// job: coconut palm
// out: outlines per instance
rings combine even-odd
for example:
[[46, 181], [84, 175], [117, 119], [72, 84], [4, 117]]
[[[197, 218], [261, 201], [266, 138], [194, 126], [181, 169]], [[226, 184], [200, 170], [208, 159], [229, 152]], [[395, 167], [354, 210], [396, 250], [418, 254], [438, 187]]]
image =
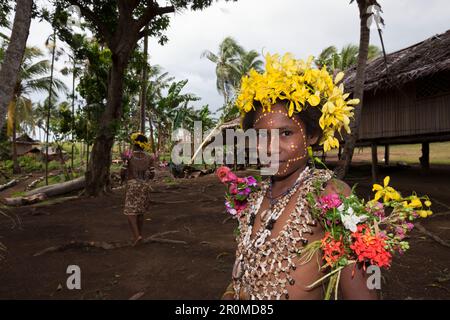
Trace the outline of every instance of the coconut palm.
[[156, 151], [154, 135], [155, 122], [156, 118], [155, 114], [159, 100], [163, 99], [163, 91], [170, 87], [170, 82], [174, 81], [174, 77], [169, 76], [168, 72], [163, 72], [161, 67], [157, 65], [150, 67], [148, 71], [149, 75], [149, 78], [146, 84], [147, 85], [146, 92], [146, 98], [147, 112], [149, 124], [150, 134], [150, 143], [152, 148], [152, 152]]
[[[359, 48], [357, 45], [349, 44], [342, 48], [339, 52], [335, 46], [330, 46], [324, 49], [315, 60], [315, 64], [320, 68], [327, 66], [329, 72], [342, 71], [346, 70], [351, 67], [356, 65], [358, 58]], [[379, 48], [373, 45], [369, 45], [368, 54], [368, 61], [369, 61], [379, 56], [381, 52]]]
[[[359, 99], [360, 103], [354, 111], [354, 119], [350, 126], [351, 132], [346, 139], [343, 152], [341, 158], [342, 160], [335, 169], [335, 172], [338, 178], [342, 179], [347, 174], [352, 158], [358, 135], [363, 105], [364, 88], [364, 84], [366, 76], [366, 67], [370, 50], [369, 48], [370, 36], [370, 31], [367, 24], [368, 19], [370, 15], [368, 11], [369, 6], [374, 5], [380, 6], [376, 0], [356, 0], [359, 9], [360, 25], [360, 39], [358, 56], [356, 66], [356, 74], [354, 82], [353, 97]], [[355, 2], [353, 0], [349, 3]]]
[[[20, 172], [20, 168], [17, 160], [16, 143], [16, 130], [23, 131], [30, 129], [34, 130], [35, 124], [33, 117], [33, 110], [31, 101], [29, 95], [34, 92], [38, 92], [47, 91], [50, 78], [47, 74], [50, 68], [48, 60], [36, 60], [44, 55], [38, 47], [27, 47], [24, 54], [23, 61], [20, 68], [20, 74], [14, 90], [13, 98], [9, 104], [8, 109], [8, 132], [12, 135], [13, 147], [14, 174]], [[57, 79], [53, 79], [53, 83], [52, 90], [54, 95], [57, 96], [58, 91], [66, 91], [67, 89], [64, 83]]]
[[243, 51], [239, 52], [238, 56], [234, 59], [232, 61], [231, 67], [235, 73], [235, 78], [239, 79], [234, 85], [235, 89], [239, 86], [241, 77], [249, 73], [252, 68], [259, 72], [262, 72], [263, 66], [263, 61], [259, 59], [259, 53], [254, 50], [247, 51], [243, 50]]
[[216, 53], [206, 50], [202, 53], [202, 57], [205, 57], [212, 62], [216, 64], [216, 86], [218, 91], [224, 98], [224, 105], [228, 105], [233, 94], [233, 90], [238, 82], [240, 78], [234, 67], [233, 67], [239, 54], [244, 53], [244, 49], [231, 37], [226, 37], [219, 46], [218, 52]]

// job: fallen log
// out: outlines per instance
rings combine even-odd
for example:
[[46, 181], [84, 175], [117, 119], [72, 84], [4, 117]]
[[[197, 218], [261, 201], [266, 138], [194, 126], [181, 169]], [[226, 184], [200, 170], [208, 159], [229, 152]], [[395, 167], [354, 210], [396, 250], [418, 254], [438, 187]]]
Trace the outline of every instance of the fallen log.
[[79, 190], [84, 188], [85, 184], [85, 176], [76, 179], [48, 186], [41, 187], [31, 191], [26, 192], [24, 196], [17, 197], [13, 198], [5, 198], [2, 202], [10, 206], [18, 206], [32, 204], [42, 201], [50, 197], [64, 194]]
[[[35, 187], [38, 183], [45, 180], [45, 176], [42, 176], [37, 179], [32, 181], [26, 188], [25, 191], [28, 191]], [[47, 176], [49, 177], [56, 176], [60, 174], [61, 173], [51, 173]]]
[[12, 179], [12, 180], [6, 183], [7, 184], [0, 185], [0, 191], [2, 191], [13, 186], [17, 184], [18, 180], [14, 179]]
[[9, 206], [19, 206], [33, 204], [44, 200], [48, 198], [47, 197], [46, 194], [42, 193], [38, 193], [40, 194], [36, 194], [29, 196], [24, 196], [20, 197], [8, 198], [3, 199], [4, 204], [8, 205]]
[[44, 186], [28, 192], [24, 196], [29, 196], [41, 193], [44, 193], [48, 197], [59, 195], [79, 190], [84, 188], [85, 184], [85, 177], [84, 176], [68, 181], [47, 186]]

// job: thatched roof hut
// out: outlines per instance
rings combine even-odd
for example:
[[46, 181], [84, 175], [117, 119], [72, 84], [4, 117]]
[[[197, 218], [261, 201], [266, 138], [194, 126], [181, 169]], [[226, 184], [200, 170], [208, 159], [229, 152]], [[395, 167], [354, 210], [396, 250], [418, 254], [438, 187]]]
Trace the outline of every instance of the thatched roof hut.
[[26, 133], [16, 139], [16, 145], [17, 155], [20, 156], [24, 155], [33, 150], [34, 147], [40, 145], [40, 141], [32, 139], [31, 136], [30, 138]]
[[[424, 152], [422, 161], [428, 162], [428, 142], [450, 141], [450, 29], [444, 33], [436, 35], [414, 45], [387, 55], [387, 69], [383, 55], [367, 64], [364, 98], [358, 142], [359, 145], [381, 145], [415, 143], [422, 143]], [[347, 71], [345, 82], [345, 87], [351, 91], [356, 73], [356, 67]]]
[[[366, 69], [365, 91], [395, 88], [411, 82], [441, 73], [450, 71], [450, 29], [444, 33], [433, 36], [421, 42], [387, 55], [388, 69], [389, 73], [386, 72], [386, 66], [383, 55], [369, 63]], [[347, 71], [345, 85], [347, 90], [353, 88], [353, 82], [356, 75], [356, 66]]]
[[[397, 143], [414, 143], [450, 140], [450, 30], [442, 34], [434, 36], [414, 45], [387, 55], [388, 66], [387, 71], [383, 56], [379, 57], [368, 64], [366, 71], [365, 89], [362, 116], [359, 137], [359, 144], [365, 144], [376, 141], [380, 144]], [[351, 90], [356, 72], [355, 67], [347, 72], [347, 76], [345, 82], [346, 88]]]

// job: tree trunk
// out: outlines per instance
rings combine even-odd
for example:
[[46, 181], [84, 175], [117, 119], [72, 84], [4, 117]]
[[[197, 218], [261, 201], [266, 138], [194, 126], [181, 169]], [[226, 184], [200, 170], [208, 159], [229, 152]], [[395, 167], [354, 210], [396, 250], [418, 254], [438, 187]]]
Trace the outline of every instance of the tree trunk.
[[149, 123], [150, 137], [151, 149], [152, 153], [156, 153], [155, 142], [154, 135], [154, 131], [152, 121], [152, 110], [149, 110], [148, 114], [149, 118]]
[[360, 16], [360, 38], [358, 58], [355, 81], [354, 84], [353, 97], [360, 99], [360, 104], [355, 107], [354, 112], [354, 119], [350, 124], [351, 134], [347, 135], [342, 156], [342, 160], [339, 161], [338, 165], [335, 169], [336, 176], [341, 179], [343, 179], [347, 173], [351, 163], [356, 142], [358, 137], [361, 118], [361, 114], [363, 105], [363, 100], [365, 76], [366, 65], [367, 65], [368, 50], [370, 38], [370, 30], [367, 25], [367, 20], [369, 16], [367, 12], [367, 8], [374, 0], [357, 0]]
[[162, 127], [160, 122], [158, 122], [158, 143], [157, 150], [158, 154], [161, 154], [161, 142], [163, 141], [161, 141], [163, 133], [162, 132]]
[[86, 194], [92, 196], [96, 196], [103, 192], [109, 192], [111, 189], [110, 176], [111, 154], [111, 149], [113, 145], [117, 126], [122, 114], [123, 80], [130, 51], [126, 54], [121, 55], [113, 54], [113, 61], [108, 80], [108, 92], [106, 108], [101, 117], [99, 126], [99, 130], [94, 142], [89, 163], [89, 167], [86, 173]]
[[[145, 36], [144, 37], [144, 63], [142, 73], [141, 89], [140, 114], [140, 130], [145, 136], [145, 113], [147, 101], [146, 88], [147, 90], [147, 80], [148, 74], [147, 70], [148, 48], [148, 35], [147, 35]], [[148, 32], [148, 24], [144, 29], [147, 34]]]
[[14, 89], [20, 72], [20, 67], [28, 38], [31, 19], [31, 15], [33, 0], [17, 0], [16, 5], [14, 21], [9, 44], [4, 57], [0, 72], [0, 128], [2, 128], [4, 123], [7, 108], [13, 96]]
[[75, 75], [76, 61], [74, 57], [73, 60], [72, 81], [72, 106], [71, 104], [72, 109], [71, 118], [72, 116], [71, 127], [71, 155], [71, 169], [73, 173], [74, 165], [74, 137], [75, 117], [75, 112], [74, 108], [75, 104]]
[[49, 94], [47, 111], [46, 132], [46, 144], [45, 151], [46, 149], [45, 157], [46, 155], [45, 170], [45, 181], [47, 186], [48, 184], [48, 148], [49, 142], [50, 120], [50, 116], [52, 105], [53, 80], [54, 68], [55, 57], [56, 43], [56, 29], [54, 29], [53, 32], [53, 39], [52, 58], [50, 75]]
[[14, 112], [13, 119], [12, 138], [12, 149], [13, 171], [14, 174], [19, 174], [21, 173], [21, 169], [18, 160], [17, 152], [16, 133], [16, 109]]

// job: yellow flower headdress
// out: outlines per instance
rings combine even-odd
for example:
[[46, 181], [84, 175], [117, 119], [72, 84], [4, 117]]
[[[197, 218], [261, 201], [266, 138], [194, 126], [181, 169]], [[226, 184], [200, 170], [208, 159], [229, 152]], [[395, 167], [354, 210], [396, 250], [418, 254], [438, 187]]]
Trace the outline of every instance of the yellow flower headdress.
[[338, 83], [343, 79], [344, 73], [340, 72], [335, 76], [334, 81], [324, 66], [321, 70], [311, 68], [312, 56], [306, 61], [294, 59], [291, 53], [286, 53], [281, 59], [278, 54], [265, 56], [265, 71], [262, 75], [252, 68], [249, 74], [241, 79], [241, 87], [236, 102], [238, 108], [242, 114], [255, 110], [254, 101], [259, 101], [264, 111], [269, 111], [278, 100], [287, 101], [288, 114], [291, 118], [294, 112], [300, 112], [305, 109], [311, 107], [321, 108], [322, 114], [318, 123], [324, 132], [320, 142], [326, 152], [331, 149], [339, 146], [339, 142], [334, 133], [339, 132], [343, 128], [350, 134], [349, 122], [353, 114], [354, 105], [359, 104], [359, 99], [353, 99], [347, 100], [349, 94], [344, 92], [343, 84]]
[[130, 139], [131, 137], [131, 142], [135, 145], [137, 145], [143, 149], [144, 150], [149, 150], [150, 148], [150, 147], [149, 143], [144, 142], [137, 140], [139, 136], [145, 136], [145, 135], [139, 132], [134, 132], [136, 133], [131, 134]]

